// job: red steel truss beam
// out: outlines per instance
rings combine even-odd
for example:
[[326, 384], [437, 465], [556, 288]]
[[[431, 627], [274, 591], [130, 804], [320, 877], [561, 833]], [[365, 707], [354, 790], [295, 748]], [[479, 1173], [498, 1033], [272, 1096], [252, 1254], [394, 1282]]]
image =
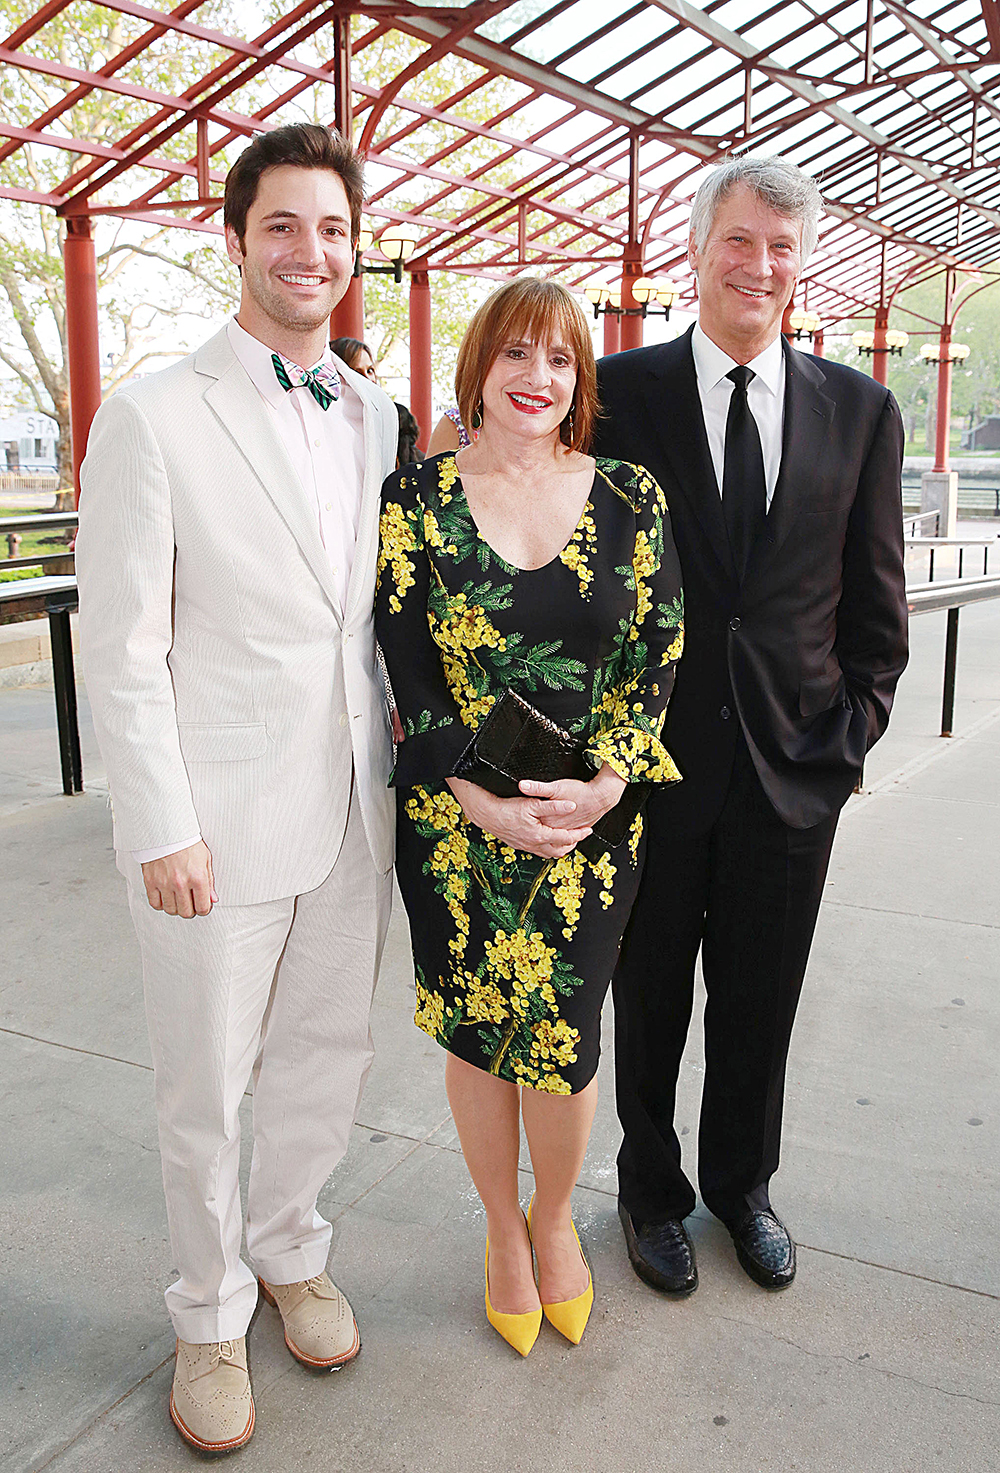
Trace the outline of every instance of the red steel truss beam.
[[[155, 27], [141, 36], [110, 60], [96, 75], [103, 81], [143, 52], [150, 43], [164, 33], [160, 28]], [[44, 128], [59, 118], [92, 90], [90, 86], [85, 84], [70, 91], [35, 120], [36, 127]], [[190, 13], [201, 4], [203, 0], [183, 0], [173, 14], [180, 16]], [[22, 34], [18, 31], [6, 44], [13, 52], [20, 43], [16, 38]], [[0, 164], [15, 150], [8, 148], [0, 148]]]
[[1000, 7], [997, 0], [980, 0], [989, 44], [990, 58], [995, 62], [1000, 62]]

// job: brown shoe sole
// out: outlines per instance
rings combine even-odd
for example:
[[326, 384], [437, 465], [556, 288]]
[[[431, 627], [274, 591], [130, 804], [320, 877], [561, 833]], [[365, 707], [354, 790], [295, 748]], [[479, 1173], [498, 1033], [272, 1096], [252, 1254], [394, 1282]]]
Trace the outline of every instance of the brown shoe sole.
[[[290, 1339], [286, 1329], [284, 1333], [285, 1343], [290, 1352], [299, 1363], [312, 1370], [330, 1372], [338, 1370], [357, 1356], [361, 1347], [360, 1334], [356, 1320], [354, 1320], [354, 1340], [349, 1349], [338, 1356], [330, 1359], [317, 1359], [300, 1350]], [[276, 1300], [263, 1280], [258, 1279], [261, 1294], [268, 1303], [277, 1308]]]
[[252, 1399], [247, 1427], [238, 1437], [219, 1443], [211, 1443], [198, 1438], [184, 1423], [176, 1409], [172, 1390], [169, 1405], [170, 1417], [179, 1433], [188, 1444], [200, 1452], [221, 1455], [237, 1450], [248, 1442], [254, 1431], [255, 1425], [255, 1409]]

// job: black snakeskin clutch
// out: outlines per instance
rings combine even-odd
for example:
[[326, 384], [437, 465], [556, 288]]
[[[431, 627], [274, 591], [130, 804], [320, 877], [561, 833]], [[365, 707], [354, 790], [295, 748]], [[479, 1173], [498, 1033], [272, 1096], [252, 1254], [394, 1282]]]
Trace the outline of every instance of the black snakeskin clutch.
[[[520, 796], [520, 780], [551, 782], [566, 778], [588, 781], [595, 775], [584, 756], [584, 744], [511, 690], [506, 690], [455, 763], [451, 776], [465, 779], [501, 797]], [[649, 782], [628, 783], [618, 803], [595, 824], [592, 834], [577, 846], [590, 858], [599, 858], [602, 853], [623, 843], [650, 789]]]

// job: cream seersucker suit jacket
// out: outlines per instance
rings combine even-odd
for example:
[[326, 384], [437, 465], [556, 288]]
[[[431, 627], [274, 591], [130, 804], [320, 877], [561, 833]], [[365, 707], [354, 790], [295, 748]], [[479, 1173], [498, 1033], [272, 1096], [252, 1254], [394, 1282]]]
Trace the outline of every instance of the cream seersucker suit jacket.
[[320, 886], [335, 862], [345, 833], [353, 773], [372, 859], [383, 874], [393, 860], [394, 799], [387, 786], [393, 757], [384, 688], [376, 662], [373, 611], [381, 482], [395, 464], [399, 420], [390, 399], [361, 375], [341, 370], [364, 404], [365, 472], [357, 543], [346, 607], [342, 617], [316, 518], [265, 409], [222, 330], [184, 361], [119, 390], [95, 415], [82, 472], [77, 560], [82, 661], [97, 734], [108, 772], [120, 869], [138, 874], [130, 853], [178, 842], [200, 831], [212, 854], [216, 889], [222, 904], [249, 904], [303, 893]]

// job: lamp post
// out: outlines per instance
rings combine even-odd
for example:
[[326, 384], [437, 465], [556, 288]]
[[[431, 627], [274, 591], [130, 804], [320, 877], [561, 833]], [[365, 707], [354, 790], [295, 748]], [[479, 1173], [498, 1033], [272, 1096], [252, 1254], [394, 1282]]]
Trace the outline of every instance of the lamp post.
[[924, 343], [920, 351], [920, 357], [926, 363], [938, 363], [936, 440], [934, 474], [948, 473], [950, 469], [949, 440], [951, 405], [951, 365], [956, 362], [965, 362], [971, 351], [969, 345], [951, 342], [951, 324], [942, 325], [939, 344]]
[[893, 355], [901, 355], [909, 340], [909, 335], [901, 330], [889, 329], [882, 321], [877, 321], [875, 332], [861, 330], [854, 333], [851, 340], [860, 355], [872, 357], [872, 376], [883, 385], [887, 382], [889, 357]]

